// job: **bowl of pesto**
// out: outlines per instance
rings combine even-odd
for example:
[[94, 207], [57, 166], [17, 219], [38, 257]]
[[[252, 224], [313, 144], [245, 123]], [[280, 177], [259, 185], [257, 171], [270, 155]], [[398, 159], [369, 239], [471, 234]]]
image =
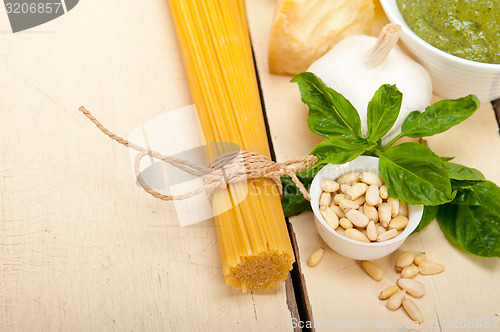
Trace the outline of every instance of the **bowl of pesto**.
[[444, 98], [457, 98], [470, 94], [475, 94], [483, 102], [500, 98], [500, 5], [498, 0], [439, 0], [380, 0], [381, 4], [387, 16], [391, 22], [402, 26], [402, 33], [401, 40], [416, 59], [424, 65], [429, 72], [432, 80], [434, 92]]

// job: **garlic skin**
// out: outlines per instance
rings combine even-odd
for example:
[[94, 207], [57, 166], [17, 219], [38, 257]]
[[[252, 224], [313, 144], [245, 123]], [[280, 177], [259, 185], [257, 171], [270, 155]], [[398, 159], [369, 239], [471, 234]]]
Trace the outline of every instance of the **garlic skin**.
[[401, 110], [395, 124], [383, 138], [381, 143], [385, 144], [400, 133], [401, 125], [408, 114], [416, 110], [422, 112], [430, 103], [432, 95], [432, 83], [428, 73], [425, 68], [412, 59], [397, 46], [391, 49], [383, 61], [374, 67], [369, 62], [372, 50], [378, 38], [364, 35], [355, 35], [347, 38], [338, 43], [328, 52], [312, 64], [307, 71], [314, 73], [330, 87], [340, 93], [349, 100], [359, 113], [361, 120], [361, 129], [362, 135], [367, 136], [367, 107], [370, 100], [381, 85], [386, 84], [395, 84], [403, 94]]

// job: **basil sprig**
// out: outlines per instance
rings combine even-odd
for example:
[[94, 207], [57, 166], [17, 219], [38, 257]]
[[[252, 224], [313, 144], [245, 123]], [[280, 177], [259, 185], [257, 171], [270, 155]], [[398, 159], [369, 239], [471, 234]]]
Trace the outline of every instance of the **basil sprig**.
[[[366, 136], [361, 135], [361, 121], [358, 113], [349, 101], [339, 93], [328, 87], [314, 73], [305, 72], [295, 76], [292, 81], [298, 84], [303, 102], [308, 106], [309, 114], [307, 121], [311, 132], [326, 138], [313, 149], [312, 154], [318, 157], [318, 162], [313, 168], [298, 173], [299, 179], [309, 188], [313, 178], [320, 169], [328, 163], [341, 164], [351, 161], [361, 155], [379, 156], [379, 171], [387, 185], [390, 196], [414, 204], [424, 204], [424, 215], [415, 233], [426, 227], [432, 220], [436, 219], [447, 238], [454, 244], [462, 249], [475, 255], [500, 257], [500, 188], [493, 183], [486, 180], [480, 171], [450, 162], [451, 158], [438, 156], [430, 149], [422, 138], [441, 133], [469, 118], [481, 104], [476, 96], [472, 95], [453, 100], [441, 100], [426, 108], [424, 112], [415, 111], [409, 114], [402, 124], [400, 134], [383, 147], [382, 139], [393, 126], [399, 114], [403, 95], [395, 85], [381, 85], [367, 106], [367, 123], [368, 131]], [[293, 216], [310, 209], [309, 202], [305, 200], [288, 176], [283, 176], [284, 192], [282, 204], [286, 216]], [[419, 143], [411, 142], [394, 145], [402, 137], [420, 138]]]

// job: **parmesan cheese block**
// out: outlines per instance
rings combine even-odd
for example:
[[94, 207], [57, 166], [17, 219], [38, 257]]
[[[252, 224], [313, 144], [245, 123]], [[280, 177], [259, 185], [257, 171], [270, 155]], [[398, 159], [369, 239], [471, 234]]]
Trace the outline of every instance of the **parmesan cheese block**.
[[374, 17], [374, 5], [372, 0], [278, 0], [276, 12], [273, 20], [269, 46], [269, 69], [271, 73], [283, 75], [294, 75], [304, 71], [317, 59], [327, 52], [332, 46], [347, 36], [358, 34], [365, 34], [369, 32], [371, 23]]

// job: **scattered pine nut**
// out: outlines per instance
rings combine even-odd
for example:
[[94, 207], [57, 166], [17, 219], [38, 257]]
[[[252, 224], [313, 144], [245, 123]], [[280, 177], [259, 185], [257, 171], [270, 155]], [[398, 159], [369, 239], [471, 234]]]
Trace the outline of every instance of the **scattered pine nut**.
[[391, 310], [395, 310], [399, 308], [401, 306], [402, 302], [406, 295], [406, 291], [404, 290], [398, 290], [398, 292], [390, 297], [387, 302], [386, 305], [387, 308]]
[[375, 206], [378, 202], [380, 197], [379, 196], [379, 190], [378, 186], [374, 185], [370, 185], [367, 190], [366, 192], [365, 199], [368, 204], [372, 206]]
[[313, 267], [317, 265], [321, 260], [323, 256], [324, 252], [324, 248], [320, 247], [311, 254], [307, 261], [307, 265], [311, 267]]
[[380, 292], [379, 297], [380, 300], [386, 300], [388, 299], [396, 293], [397, 293], [399, 289], [398, 286], [394, 285], [391, 285]]
[[347, 190], [347, 194], [351, 196], [350, 200], [355, 200], [363, 195], [367, 192], [368, 186], [367, 184], [363, 183], [355, 183]]
[[341, 200], [345, 198], [345, 195], [343, 194], [336, 194], [333, 198], [333, 204], [338, 205], [339, 205], [340, 201]]
[[339, 206], [335, 205], [334, 206], [332, 202], [332, 206], [331, 204], [330, 206], [338, 217], [340, 218], [344, 218], [345, 216], [344, 212], [341, 210]]
[[419, 263], [419, 270], [421, 274], [426, 275], [431, 275], [440, 273], [444, 271], [445, 269], [446, 268], [442, 265], [438, 263], [424, 260]]
[[375, 221], [373, 222], [377, 222], [379, 218], [377, 209], [374, 206], [368, 205], [366, 202], [363, 206], [363, 212], [369, 219]]
[[426, 260], [426, 256], [425, 252], [421, 252], [423, 253], [420, 253], [416, 255], [415, 256], [414, 261], [415, 265], [419, 266], [422, 261]]
[[346, 210], [347, 209], [353, 209], [355, 210], [359, 208], [359, 205], [351, 200], [344, 198], [340, 200], [339, 204], [340, 208], [344, 211], [345, 214]]
[[397, 283], [399, 287], [405, 290], [409, 294], [415, 297], [422, 297], [425, 293], [425, 286], [420, 282], [416, 280], [412, 279], [400, 278]]
[[370, 261], [362, 261], [362, 266], [366, 273], [372, 278], [377, 281], [381, 280], [383, 276], [383, 272], [381, 268], [376, 264]]
[[406, 267], [401, 271], [401, 277], [403, 278], [407, 278], [409, 279], [415, 277], [419, 272], [419, 268], [415, 265], [411, 265]]
[[413, 253], [408, 251], [405, 251], [400, 254], [397, 258], [395, 263], [395, 267], [397, 272], [401, 272], [405, 267], [409, 266], [413, 263], [414, 257], [415, 257]]
[[423, 314], [421, 312], [417, 306], [411, 298], [406, 297], [402, 302], [402, 305], [404, 309], [412, 320], [417, 321], [423, 322], [424, 320]]

